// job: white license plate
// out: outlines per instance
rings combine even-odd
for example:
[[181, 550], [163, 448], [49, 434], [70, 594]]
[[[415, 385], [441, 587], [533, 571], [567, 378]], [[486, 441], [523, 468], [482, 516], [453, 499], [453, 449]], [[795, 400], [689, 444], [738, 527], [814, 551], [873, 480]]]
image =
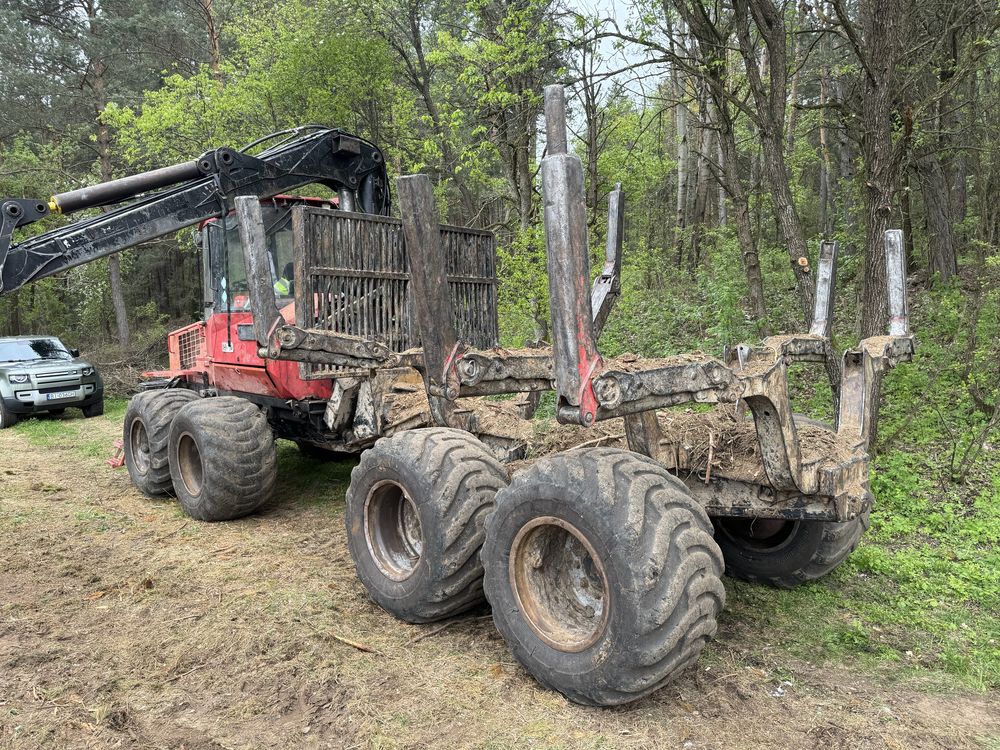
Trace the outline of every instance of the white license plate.
[[76, 397], [78, 393], [75, 391], [66, 391], [60, 392], [46, 394], [47, 400], [59, 400]]

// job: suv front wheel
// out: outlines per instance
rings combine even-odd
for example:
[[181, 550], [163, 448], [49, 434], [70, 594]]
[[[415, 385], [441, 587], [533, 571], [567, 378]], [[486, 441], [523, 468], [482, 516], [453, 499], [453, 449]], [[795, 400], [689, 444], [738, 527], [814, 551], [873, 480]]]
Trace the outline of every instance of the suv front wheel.
[[17, 424], [19, 420], [18, 415], [11, 412], [5, 408], [1, 399], [0, 401], [0, 429], [5, 429], [13, 426]]
[[100, 400], [87, 406], [82, 407], [82, 411], [84, 418], [91, 418], [101, 416], [104, 414], [104, 400], [102, 396]]

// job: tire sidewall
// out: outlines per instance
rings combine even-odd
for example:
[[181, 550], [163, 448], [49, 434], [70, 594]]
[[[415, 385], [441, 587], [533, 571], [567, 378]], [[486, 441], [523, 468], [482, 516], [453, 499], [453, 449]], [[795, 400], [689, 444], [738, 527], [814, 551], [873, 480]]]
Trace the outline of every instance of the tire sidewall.
[[[594, 683], [588, 676], [608, 668], [613, 669], [619, 650], [631, 648], [624, 621], [627, 615], [624, 597], [631, 587], [631, 571], [623, 569], [609, 545], [614, 536], [613, 527], [602, 518], [588, 518], [574, 509], [582, 495], [549, 485], [539, 495], [537, 484], [530, 494], [515, 488], [507, 491], [501, 511], [490, 525], [482, 555], [485, 572], [485, 588], [492, 607], [497, 629], [526, 662], [525, 666], [544, 683], [546, 671], [554, 675], [561, 690], [592, 690]], [[543, 516], [551, 516], [572, 524], [593, 548], [605, 573], [608, 590], [604, 606], [608, 608], [608, 618], [603, 632], [594, 643], [580, 651], [563, 651], [544, 642], [527, 622], [510, 579], [510, 551], [516, 535], [530, 521]]]
[[803, 569], [813, 561], [823, 541], [825, 528], [825, 523], [821, 521], [792, 521], [793, 527], [788, 537], [773, 549], [755, 547], [732, 535], [723, 526], [725, 519], [715, 519], [715, 539], [723, 553], [729, 573], [773, 579]]
[[142, 394], [131, 398], [125, 417], [123, 428], [123, 448], [125, 460], [125, 464], [133, 484], [141, 489], [145, 486], [149, 476], [149, 467], [144, 471], [140, 471], [135, 462], [135, 458], [132, 448], [132, 442], [131, 437], [133, 426], [137, 421], [142, 422], [147, 434], [147, 442], [149, 438], [149, 427], [142, 413], [141, 406], [137, 402]]
[[[394, 612], [406, 612], [421, 602], [429, 581], [436, 577], [430, 567], [439, 558], [443, 548], [443, 541], [435, 533], [438, 527], [437, 519], [432, 517], [432, 509], [421, 500], [431, 495], [432, 487], [425, 473], [418, 471], [401, 457], [384, 453], [369, 466], [365, 460], [372, 453], [365, 453], [357, 470], [362, 472], [360, 481], [352, 481], [348, 492], [346, 518], [348, 544], [359, 575], [369, 592], [378, 591], [373, 596], [379, 605]], [[387, 576], [373, 558], [367, 543], [366, 516], [365, 511], [368, 497], [377, 486], [388, 481], [401, 486], [416, 510], [421, 529], [422, 553], [412, 573], [403, 580], [394, 580]], [[377, 586], [367, 585], [377, 581]]]
[[8, 411], [0, 401], [0, 429], [4, 429], [15, 426], [19, 421], [20, 417], [19, 416]]
[[205, 512], [206, 482], [202, 481], [200, 491], [196, 494], [191, 493], [182, 479], [179, 466], [178, 449], [181, 437], [187, 435], [193, 440], [197, 448], [202, 465], [203, 475], [208, 469], [205, 458], [206, 447], [199, 432], [193, 424], [190, 416], [186, 413], [186, 409], [182, 407], [175, 415], [171, 423], [168, 444], [168, 460], [175, 493], [184, 511], [193, 518], [200, 520], [206, 520]]

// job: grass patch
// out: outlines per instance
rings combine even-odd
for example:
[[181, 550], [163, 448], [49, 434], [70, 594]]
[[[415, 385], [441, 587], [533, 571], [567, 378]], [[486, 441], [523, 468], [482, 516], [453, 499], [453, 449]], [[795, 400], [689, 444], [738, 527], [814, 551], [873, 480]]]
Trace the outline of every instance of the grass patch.
[[320, 506], [329, 505], [340, 510], [350, 481], [351, 472], [358, 460], [352, 458], [326, 460], [308, 457], [302, 454], [294, 443], [280, 439], [277, 443], [278, 465], [278, 476], [277, 491], [278, 499], [283, 502], [292, 502], [301, 506]]
[[93, 438], [95, 430], [91, 429], [98, 422], [114, 422], [120, 424], [128, 405], [127, 399], [111, 398], [105, 400], [105, 414], [101, 417], [85, 419], [78, 410], [68, 409], [63, 415], [57, 416], [44, 414], [23, 419], [12, 428], [32, 445], [47, 448], [68, 448], [87, 458], [105, 459], [110, 457], [114, 451], [113, 443], [105, 438]]
[[97, 509], [88, 508], [76, 511], [73, 516], [78, 525], [90, 531], [105, 532], [114, 529], [119, 529], [126, 525], [131, 525], [131, 521], [127, 518], [120, 515], [107, 513]]

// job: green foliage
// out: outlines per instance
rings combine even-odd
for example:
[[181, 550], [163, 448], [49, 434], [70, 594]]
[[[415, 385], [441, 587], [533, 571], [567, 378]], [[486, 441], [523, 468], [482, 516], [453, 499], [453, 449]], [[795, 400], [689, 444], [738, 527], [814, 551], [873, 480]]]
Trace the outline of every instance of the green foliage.
[[501, 331], [501, 343], [507, 346], [517, 347], [535, 339], [535, 318], [548, 319], [548, 281], [543, 230], [539, 225], [515, 233], [509, 246], [498, 247], [498, 306]]
[[366, 31], [363, 20], [344, 7], [288, 0], [264, 14], [249, 12], [231, 25], [232, 47], [223, 64], [219, 81], [205, 64], [192, 74], [175, 73], [166, 77], [161, 88], [145, 92], [140, 110], [110, 104], [102, 117], [117, 130], [117, 141], [126, 159], [133, 164], [170, 163], [191, 158], [207, 148], [228, 145], [237, 147], [268, 133], [312, 122], [340, 127], [369, 136], [378, 128], [367, 111], [370, 104], [390, 105], [394, 100], [393, 68], [385, 42]]

